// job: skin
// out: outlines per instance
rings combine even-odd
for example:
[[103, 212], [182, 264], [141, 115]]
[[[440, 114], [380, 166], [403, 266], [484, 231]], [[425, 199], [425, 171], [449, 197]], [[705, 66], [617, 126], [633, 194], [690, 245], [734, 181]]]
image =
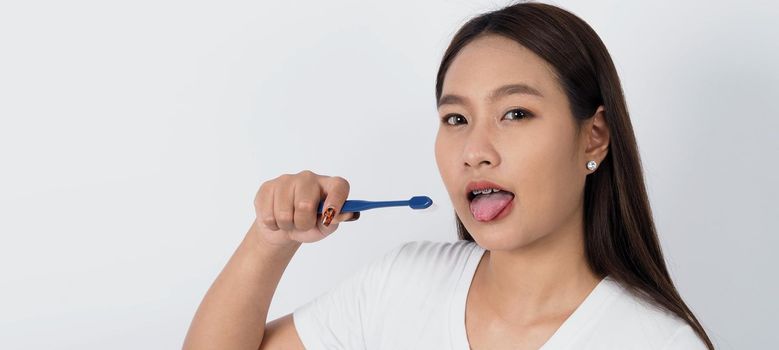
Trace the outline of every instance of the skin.
[[[583, 124], [580, 135], [568, 108], [568, 102], [545, 62], [511, 40], [493, 36], [478, 39], [464, 48], [454, 60], [444, 80], [443, 95], [454, 93], [464, 96], [467, 103], [441, 106], [438, 117], [457, 114], [462, 118], [452, 118], [457, 126], [442, 124], [436, 139], [435, 151], [437, 164], [458, 215], [479, 245], [487, 249], [476, 270], [467, 299], [465, 320], [470, 346], [474, 349], [538, 349], [561, 325], [600, 281], [589, 269], [584, 258], [582, 216], [584, 179], [590, 172], [584, 165], [590, 160], [602, 161], [608, 149], [608, 132], [601, 107]], [[185, 340], [184, 349], [304, 349], [290, 313], [264, 325], [271, 300], [282, 274], [299, 245], [274, 245], [262, 240], [256, 220], [236, 252], [210, 289], [198, 310]], [[514, 208], [509, 215], [495, 223], [479, 223], [470, 214], [464, 188], [470, 180], [491, 180], [516, 194]], [[497, 86], [518, 82], [526, 83], [541, 91], [543, 98], [514, 94], [489, 102], [484, 97]], [[514, 119], [520, 114], [508, 112], [519, 106], [534, 114], [529, 119]]]
[[[488, 35], [476, 39], [464, 47], [454, 59], [444, 79], [441, 95], [454, 94], [465, 97], [462, 103], [440, 105], [437, 118], [442, 119], [435, 141], [436, 162], [457, 214], [476, 242], [487, 250], [478, 266], [468, 294], [465, 319], [468, 338], [472, 349], [539, 349], [602, 280], [589, 269], [584, 253], [583, 204], [585, 179], [591, 172], [585, 164], [592, 159], [600, 164], [608, 152], [609, 134], [605, 119], [603, 106], [599, 106], [593, 117], [583, 122], [577, 134], [577, 121], [570, 112], [568, 100], [550, 65], [534, 53], [513, 40], [498, 35]], [[515, 194], [513, 208], [509, 215], [496, 222], [480, 222], [471, 214], [465, 190], [467, 183], [476, 180], [487, 180], [497, 183]], [[525, 82], [543, 95], [509, 94], [490, 101], [488, 93], [501, 85]], [[512, 111], [518, 108], [526, 110], [529, 114]]]

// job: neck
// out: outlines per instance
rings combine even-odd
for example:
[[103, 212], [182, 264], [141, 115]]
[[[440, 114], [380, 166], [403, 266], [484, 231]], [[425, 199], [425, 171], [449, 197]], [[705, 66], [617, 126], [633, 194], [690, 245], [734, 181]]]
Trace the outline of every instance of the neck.
[[601, 278], [593, 273], [586, 260], [584, 250], [582, 210], [580, 209], [569, 221], [558, 230], [549, 234], [533, 243], [514, 250], [494, 250], [485, 252], [483, 281], [485, 299], [504, 320], [524, 324], [551, 317], [564, 319], [574, 311], [599, 282]]

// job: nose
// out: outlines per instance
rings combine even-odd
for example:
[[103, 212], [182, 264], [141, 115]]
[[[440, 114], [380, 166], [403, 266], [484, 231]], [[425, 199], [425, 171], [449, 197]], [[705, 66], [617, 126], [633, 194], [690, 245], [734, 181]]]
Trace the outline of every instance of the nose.
[[493, 144], [493, 135], [490, 131], [485, 129], [477, 130], [474, 128], [469, 134], [466, 139], [466, 143], [463, 154], [464, 162], [464, 167], [481, 167], [483, 163], [486, 166], [497, 166], [500, 161], [500, 157]]

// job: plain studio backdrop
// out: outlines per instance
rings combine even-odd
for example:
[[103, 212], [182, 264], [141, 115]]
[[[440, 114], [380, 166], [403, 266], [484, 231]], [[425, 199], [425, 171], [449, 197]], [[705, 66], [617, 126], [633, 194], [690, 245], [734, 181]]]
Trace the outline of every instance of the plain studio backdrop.
[[[289, 1], [3, 1], [0, 11], [0, 349], [179, 349], [198, 304], [249, 228], [255, 216], [253, 199], [262, 181], [308, 169], [320, 174], [345, 177], [351, 184], [350, 199], [399, 200], [418, 195], [431, 196], [439, 209], [424, 213], [401, 207], [365, 211], [359, 221], [342, 224], [331, 238], [302, 246], [287, 268], [274, 297], [268, 321], [281, 316], [326, 291], [392, 247], [411, 240], [455, 241], [453, 208], [436, 166], [433, 145], [439, 122], [434, 95], [435, 75], [445, 47], [459, 26], [474, 15], [509, 4], [502, 1]], [[614, 1], [552, 1], [580, 16], [596, 30], [608, 47], [621, 78], [641, 153], [651, 204], [670, 272], [681, 294], [721, 349], [756, 349], [779, 343], [779, 314], [777, 188], [779, 116], [779, 43], [778, 6], [769, 1]]]

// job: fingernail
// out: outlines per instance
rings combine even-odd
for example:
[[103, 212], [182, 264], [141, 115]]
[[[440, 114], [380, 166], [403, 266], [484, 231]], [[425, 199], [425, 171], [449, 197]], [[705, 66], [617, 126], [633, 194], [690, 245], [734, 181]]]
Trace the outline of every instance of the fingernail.
[[360, 216], [360, 212], [354, 212], [352, 218], [351, 218], [345, 221], [353, 221], [357, 220]]
[[323, 219], [322, 224], [325, 226], [329, 226], [334, 216], [334, 208], [332, 207], [328, 207], [323, 216]]

